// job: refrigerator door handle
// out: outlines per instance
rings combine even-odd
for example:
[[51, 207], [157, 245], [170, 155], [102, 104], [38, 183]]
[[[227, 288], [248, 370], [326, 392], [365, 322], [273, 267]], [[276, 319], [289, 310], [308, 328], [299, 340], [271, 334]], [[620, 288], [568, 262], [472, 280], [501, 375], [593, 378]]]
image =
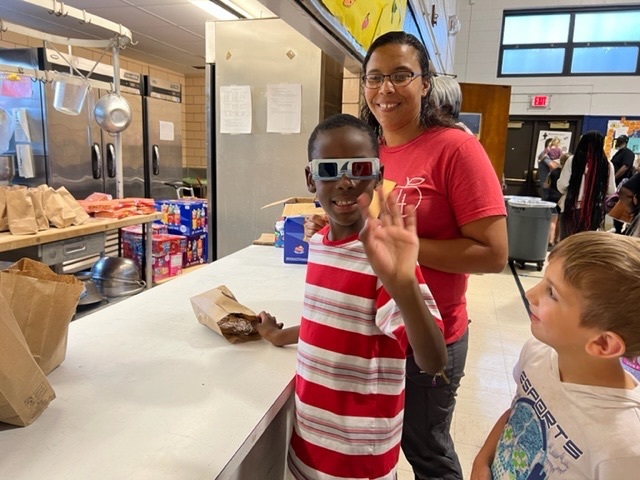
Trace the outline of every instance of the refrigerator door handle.
[[92, 171], [92, 175], [94, 179], [100, 179], [102, 176], [102, 160], [101, 155], [100, 148], [99, 144], [95, 143], [92, 146], [91, 153]]
[[115, 178], [116, 174], [115, 153], [115, 147], [113, 143], [107, 143], [107, 174], [109, 178]]
[[152, 148], [152, 164], [153, 174], [155, 175], [159, 175], [160, 171], [160, 164], [159, 166], [160, 158], [160, 154], [158, 145], [153, 145]]

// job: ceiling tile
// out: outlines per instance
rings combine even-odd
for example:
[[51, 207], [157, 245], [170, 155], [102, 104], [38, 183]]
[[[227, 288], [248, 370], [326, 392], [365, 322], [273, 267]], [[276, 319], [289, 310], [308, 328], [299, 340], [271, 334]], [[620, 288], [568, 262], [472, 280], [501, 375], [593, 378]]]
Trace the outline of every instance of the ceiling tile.
[[153, 6], [145, 7], [149, 11], [178, 25], [196, 25], [203, 24], [208, 21], [217, 19], [204, 11], [194, 6], [189, 4], [191, 8], [187, 8], [183, 5]]

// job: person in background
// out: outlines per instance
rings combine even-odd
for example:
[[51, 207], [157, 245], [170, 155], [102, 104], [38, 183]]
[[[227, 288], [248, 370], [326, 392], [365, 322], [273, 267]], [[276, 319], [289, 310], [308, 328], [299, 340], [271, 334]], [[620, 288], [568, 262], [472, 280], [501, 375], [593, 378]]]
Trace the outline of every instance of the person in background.
[[596, 230], [603, 225], [605, 213], [604, 201], [606, 196], [615, 193], [614, 171], [613, 166], [607, 159], [603, 149], [605, 139], [599, 131], [589, 131], [582, 136], [576, 148], [574, 155], [569, 158], [563, 168], [557, 183], [558, 191], [564, 195], [560, 200], [561, 213], [561, 240], [579, 231]]
[[548, 199], [548, 198], [551, 193], [546, 186], [548, 176], [550, 172], [560, 167], [559, 159], [562, 154], [562, 151], [559, 146], [560, 142], [559, 138], [554, 137], [552, 138], [548, 138], [545, 142], [545, 147], [538, 157], [538, 177], [542, 191], [542, 199], [548, 201], [553, 201]]
[[620, 359], [640, 356], [640, 318], [637, 313], [640, 293], [640, 240], [601, 232], [581, 232], [562, 241], [550, 254], [543, 280], [526, 294], [530, 307], [532, 338], [525, 343], [514, 371], [517, 390], [510, 408], [499, 418], [474, 461], [471, 480], [534, 479], [558, 480], [567, 479], [616, 480], [637, 478], [640, 467], [640, 383], [623, 370]]
[[560, 236], [559, 219], [561, 212], [558, 203], [563, 195], [557, 190], [557, 182], [560, 176], [562, 168], [570, 156], [570, 153], [563, 153], [558, 160], [559, 168], [553, 168], [547, 176], [545, 187], [548, 193], [546, 195], [546, 200], [551, 202], [556, 203], [556, 215], [553, 215], [550, 226], [548, 242], [548, 245], [551, 249], [559, 240]]
[[473, 133], [464, 123], [459, 121], [459, 117], [462, 99], [461, 89], [459, 83], [453, 78], [446, 76], [434, 76], [431, 80], [431, 91], [429, 96], [429, 100], [433, 107], [439, 110], [441, 114], [451, 117], [456, 126], [461, 128], [468, 133], [473, 135]]
[[627, 212], [631, 216], [631, 221], [623, 233], [628, 236], [640, 237], [640, 230], [639, 226], [640, 220], [640, 174], [636, 174], [619, 187], [619, 200], [624, 206]]
[[[624, 206], [626, 210], [632, 218], [630, 223], [628, 224], [623, 233], [628, 236], [640, 238], [640, 173], [636, 173], [620, 187], [618, 192], [619, 196], [619, 200]], [[628, 371], [633, 374], [636, 379], [640, 380], [640, 357], [633, 358], [622, 358], [623, 367]]]
[[[422, 372], [412, 359], [408, 357], [402, 449], [417, 479], [461, 480], [462, 471], [450, 432], [456, 394], [464, 371], [468, 347], [468, 317], [465, 297], [468, 273], [502, 272], [507, 260], [506, 210], [499, 180], [483, 147], [475, 137], [464, 132], [428, 102], [432, 79], [429, 69], [429, 58], [424, 45], [414, 36], [405, 32], [387, 32], [373, 42], [363, 62], [363, 104], [361, 116], [378, 134], [380, 145], [380, 159], [385, 169], [385, 178], [394, 182], [403, 215], [415, 210], [420, 247], [418, 259], [425, 279], [436, 301], [444, 323], [448, 357], [444, 375], [435, 378]], [[318, 230], [326, 221], [319, 216], [312, 216], [305, 223], [306, 236]]]
[[406, 358], [408, 354], [432, 380], [440, 375], [447, 359], [440, 316], [417, 262], [419, 245], [414, 212], [407, 212], [403, 219], [393, 194], [382, 205], [380, 219], [372, 218], [368, 208], [376, 186], [381, 186], [383, 170], [378, 161], [378, 139], [364, 122], [350, 115], [338, 114], [320, 123], [311, 134], [308, 145], [309, 165], [305, 168], [308, 190], [315, 194], [330, 222], [310, 239], [303, 312], [300, 326], [283, 329], [271, 315], [261, 311], [256, 328], [262, 336], [277, 346], [299, 342], [296, 373], [294, 426], [288, 460], [290, 469], [295, 479], [393, 479], [399, 458], [403, 414]]
[[[617, 188], [622, 181], [631, 177], [634, 172], [634, 166], [635, 156], [632, 150], [627, 147], [628, 143], [628, 135], [619, 135], [615, 141], [615, 147], [617, 150], [611, 161], [613, 165], [615, 173], [615, 183]], [[622, 234], [623, 222], [615, 219], [614, 218], [613, 223], [615, 229], [615, 233]]]

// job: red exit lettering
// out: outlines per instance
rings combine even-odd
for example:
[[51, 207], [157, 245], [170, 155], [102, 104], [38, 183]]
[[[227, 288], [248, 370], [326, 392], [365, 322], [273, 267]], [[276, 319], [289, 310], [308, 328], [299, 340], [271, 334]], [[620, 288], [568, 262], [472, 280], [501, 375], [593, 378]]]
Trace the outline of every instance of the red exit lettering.
[[549, 96], [547, 95], [536, 95], [531, 97], [531, 105], [534, 107], [547, 107], [548, 105]]

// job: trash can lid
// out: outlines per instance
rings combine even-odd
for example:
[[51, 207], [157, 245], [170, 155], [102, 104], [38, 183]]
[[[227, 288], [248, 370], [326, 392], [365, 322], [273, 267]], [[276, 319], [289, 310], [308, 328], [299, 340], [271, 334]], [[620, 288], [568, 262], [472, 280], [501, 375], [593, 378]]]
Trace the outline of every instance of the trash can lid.
[[536, 208], [556, 208], [556, 203], [545, 201], [537, 197], [524, 197], [514, 196], [508, 200], [508, 204], [515, 207]]

